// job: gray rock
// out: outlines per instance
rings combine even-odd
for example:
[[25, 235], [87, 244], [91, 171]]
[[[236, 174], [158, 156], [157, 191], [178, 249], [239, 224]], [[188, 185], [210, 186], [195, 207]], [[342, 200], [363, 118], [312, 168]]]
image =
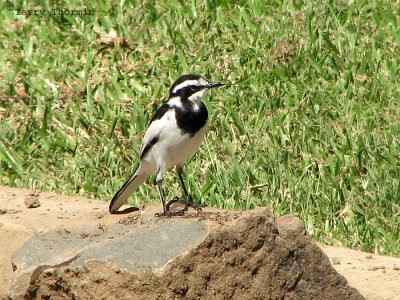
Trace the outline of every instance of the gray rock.
[[358, 291], [350, 287], [345, 279], [332, 268], [328, 258], [305, 233], [304, 225], [296, 217], [275, 218], [267, 209], [258, 209], [248, 212], [201, 212], [189, 215], [184, 218], [159, 219], [140, 217], [126, 220], [122, 223], [109, 226], [85, 227], [39, 233], [26, 242], [24, 246], [13, 254], [17, 275], [10, 293], [12, 298], [45, 299], [318, 299], [364, 299]]
[[113, 263], [117, 268], [124, 269], [134, 273], [146, 272], [154, 268], [162, 268], [168, 261], [198, 245], [206, 236], [208, 232], [208, 226], [206, 221], [199, 221], [195, 219], [160, 219], [148, 226], [126, 226], [119, 224], [115, 224], [105, 229], [97, 226], [85, 226], [74, 228], [55, 230], [40, 233], [36, 233], [19, 249], [12, 254], [12, 261], [16, 276], [9, 293], [12, 298], [22, 297], [26, 292], [31, 282], [37, 279], [38, 275], [45, 270], [67, 266], [78, 267], [84, 267], [87, 261], [96, 260]]

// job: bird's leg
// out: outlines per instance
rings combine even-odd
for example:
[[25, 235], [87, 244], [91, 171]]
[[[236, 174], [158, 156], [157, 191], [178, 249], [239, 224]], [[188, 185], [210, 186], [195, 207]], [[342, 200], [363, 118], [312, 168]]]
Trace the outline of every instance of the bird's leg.
[[184, 213], [184, 211], [171, 212], [169, 209], [170, 205], [170, 203], [169, 201], [166, 205], [164, 198], [164, 194], [162, 186], [163, 179], [163, 175], [161, 170], [158, 170], [157, 174], [157, 178], [156, 180], [160, 195], [163, 207], [163, 212], [161, 213], [156, 213], [155, 216], [157, 217], [161, 217], [165, 216], [167, 217], [178, 216], [182, 216]]
[[183, 169], [183, 167], [177, 167], [177, 171], [180, 181], [182, 188], [187, 199], [188, 200], [192, 201], [192, 197], [189, 195], [185, 186], [184, 181], [182, 177]]
[[[183, 169], [183, 167], [177, 167], [177, 171], [180, 181], [182, 188], [185, 194], [186, 198], [184, 201], [186, 206], [184, 206], [186, 207], [182, 210], [185, 211], [190, 207], [191, 207], [197, 210], [201, 210], [201, 208], [207, 206], [205, 205], [199, 205], [194, 203], [192, 198], [191, 195], [189, 195], [185, 186], [184, 181], [182, 177]], [[176, 199], [179, 200], [179, 199], [180, 198]]]
[[163, 207], [163, 213], [166, 213], [166, 206], [164, 198], [164, 194], [162, 186], [163, 179], [162, 174], [163, 173], [159, 171], [157, 175], [157, 179], [156, 180], [160, 195], [161, 200]]

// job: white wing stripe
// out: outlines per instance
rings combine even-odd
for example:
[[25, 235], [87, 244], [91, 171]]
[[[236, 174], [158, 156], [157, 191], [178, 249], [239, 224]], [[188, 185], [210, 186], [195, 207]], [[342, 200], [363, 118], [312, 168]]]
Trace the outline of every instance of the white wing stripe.
[[180, 108], [182, 107], [182, 103], [180, 97], [173, 97], [169, 99], [168, 103], [172, 108], [172, 106]]

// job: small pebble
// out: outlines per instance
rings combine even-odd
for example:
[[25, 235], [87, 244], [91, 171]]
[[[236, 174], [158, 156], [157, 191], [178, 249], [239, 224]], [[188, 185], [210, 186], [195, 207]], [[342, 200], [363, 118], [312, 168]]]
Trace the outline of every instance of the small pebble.
[[395, 266], [394, 265], [393, 270], [400, 271], [400, 267]]
[[368, 259], [372, 259], [372, 255], [370, 254], [368, 254], [368, 256], [367, 254], [365, 258]]
[[341, 264], [340, 260], [336, 257], [333, 257], [332, 260], [333, 265], [340, 265]]
[[37, 197], [35, 197], [29, 196], [31, 197], [27, 197], [24, 201], [26, 207], [29, 208], [36, 208], [41, 206], [40, 202]]

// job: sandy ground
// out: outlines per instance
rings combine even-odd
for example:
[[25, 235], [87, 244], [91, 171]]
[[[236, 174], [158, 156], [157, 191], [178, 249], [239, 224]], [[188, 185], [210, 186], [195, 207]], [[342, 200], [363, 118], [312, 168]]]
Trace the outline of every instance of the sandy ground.
[[[12, 282], [13, 274], [10, 257], [13, 252], [24, 243], [33, 232], [74, 225], [91, 224], [102, 224], [106, 225], [118, 222], [121, 218], [126, 218], [127, 214], [113, 215], [108, 214], [108, 203], [92, 200], [82, 197], [71, 197], [48, 193], [39, 193], [29, 190], [0, 187], [0, 299], [6, 298], [7, 292]], [[368, 299], [400, 299], [400, 258], [375, 255], [355, 250], [319, 245], [329, 258], [334, 268], [348, 280], [349, 284], [357, 289]], [[35, 206], [40, 205], [35, 208], [27, 208], [27, 206]]]

